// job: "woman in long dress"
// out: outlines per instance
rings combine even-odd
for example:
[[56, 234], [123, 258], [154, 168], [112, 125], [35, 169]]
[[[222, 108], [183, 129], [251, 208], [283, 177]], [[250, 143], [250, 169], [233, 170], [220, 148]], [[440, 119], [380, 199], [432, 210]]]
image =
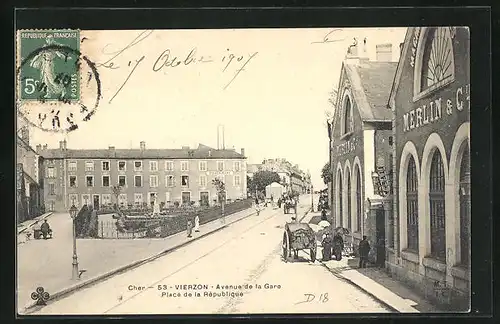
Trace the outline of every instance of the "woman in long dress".
[[196, 215], [194, 221], [195, 225], [194, 223], [194, 228], [195, 232], [199, 232], [199, 225], [200, 227], [199, 220], [199, 215]]
[[[56, 77], [54, 67], [54, 60], [58, 58], [66, 60], [72, 58], [64, 53], [56, 49], [52, 49], [48, 50], [42, 50], [30, 61], [30, 66], [39, 70], [40, 70], [40, 79], [41, 85], [38, 85], [46, 92], [43, 98], [48, 98], [54, 95], [60, 95], [64, 97], [66, 89], [64, 84], [56, 81]], [[61, 45], [54, 41], [50, 34], [46, 39], [46, 45]]]

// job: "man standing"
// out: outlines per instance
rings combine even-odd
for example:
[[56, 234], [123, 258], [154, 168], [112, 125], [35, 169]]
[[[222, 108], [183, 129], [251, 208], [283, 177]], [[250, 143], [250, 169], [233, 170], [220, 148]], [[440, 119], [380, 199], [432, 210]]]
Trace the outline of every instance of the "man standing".
[[359, 249], [358, 247], [360, 259], [359, 264], [359, 268], [366, 268], [366, 264], [368, 257], [368, 256], [370, 249], [370, 245], [368, 241], [367, 240], [367, 236], [363, 236], [363, 240], [359, 243]]
[[43, 238], [43, 239], [47, 239], [48, 234], [49, 236], [50, 231], [50, 227], [46, 219], [45, 219], [41, 226], [41, 230]]

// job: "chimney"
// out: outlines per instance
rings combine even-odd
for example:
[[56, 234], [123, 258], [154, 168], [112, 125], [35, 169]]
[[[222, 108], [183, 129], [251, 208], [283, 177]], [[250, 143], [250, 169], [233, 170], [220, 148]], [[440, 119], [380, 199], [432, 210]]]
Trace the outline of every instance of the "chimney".
[[354, 64], [358, 65], [361, 61], [367, 61], [369, 60], [368, 56], [367, 47], [367, 39], [365, 38], [361, 40], [357, 38], [353, 38], [353, 42], [349, 46], [347, 50], [347, 53], [345, 57], [345, 60], [347, 64]]
[[64, 141], [59, 141], [59, 147], [62, 151], [63, 150], [65, 149], [64, 145], [65, 147]]
[[211, 157], [212, 156], [212, 152], [210, 149], [208, 152], [208, 156]]
[[42, 150], [42, 146], [43, 145], [40, 144], [36, 145], [36, 151], [39, 155], [40, 154]]
[[376, 45], [376, 61], [379, 62], [392, 62], [392, 44], [388, 43], [389, 44], [382, 44]]
[[182, 150], [188, 150], [191, 148], [188, 146], [182, 146]]
[[115, 146], [110, 146], [108, 147], [109, 153], [109, 154], [111, 157], [115, 157]]
[[241, 148], [241, 155], [244, 156], [245, 156], [245, 149], [243, 148]]
[[65, 140], [63, 140], [63, 149], [66, 150], [67, 148], [67, 141]]
[[28, 144], [29, 144], [29, 128], [25, 126], [21, 130], [21, 139]]
[[47, 144], [43, 145], [42, 151], [43, 150], [47, 150], [48, 149], [48, 145]]
[[145, 141], [141, 141], [140, 143], [140, 147], [141, 151], [144, 151], [146, 149], [146, 145]]

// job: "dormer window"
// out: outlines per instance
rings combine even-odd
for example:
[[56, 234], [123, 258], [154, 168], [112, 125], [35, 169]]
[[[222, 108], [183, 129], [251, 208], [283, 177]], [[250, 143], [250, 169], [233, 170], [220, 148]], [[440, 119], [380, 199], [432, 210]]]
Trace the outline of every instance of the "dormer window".
[[454, 81], [455, 73], [452, 37], [449, 27], [439, 27], [437, 28], [423, 28], [419, 41], [417, 53], [416, 54], [414, 86], [414, 101], [418, 100], [433, 91]]

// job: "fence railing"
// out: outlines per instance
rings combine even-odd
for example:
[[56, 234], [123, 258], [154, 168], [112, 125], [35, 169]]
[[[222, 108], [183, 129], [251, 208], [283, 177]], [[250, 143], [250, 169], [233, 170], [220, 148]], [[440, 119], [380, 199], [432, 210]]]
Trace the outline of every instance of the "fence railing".
[[[160, 215], [153, 217], [144, 216], [140, 218], [140, 215], [129, 217], [125, 216], [116, 220], [99, 218], [97, 229], [97, 237], [101, 238], [118, 239], [151, 238], [160, 238], [169, 236], [186, 230], [188, 219], [194, 223], [194, 218], [198, 215], [200, 225], [213, 221], [222, 217], [222, 213], [221, 206], [214, 206], [205, 208], [177, 208], [169, 214]], [[247, 199], [226, 204], [224, 210], [224, 216], [233, 214], [252, 207], [252, 199]]]

